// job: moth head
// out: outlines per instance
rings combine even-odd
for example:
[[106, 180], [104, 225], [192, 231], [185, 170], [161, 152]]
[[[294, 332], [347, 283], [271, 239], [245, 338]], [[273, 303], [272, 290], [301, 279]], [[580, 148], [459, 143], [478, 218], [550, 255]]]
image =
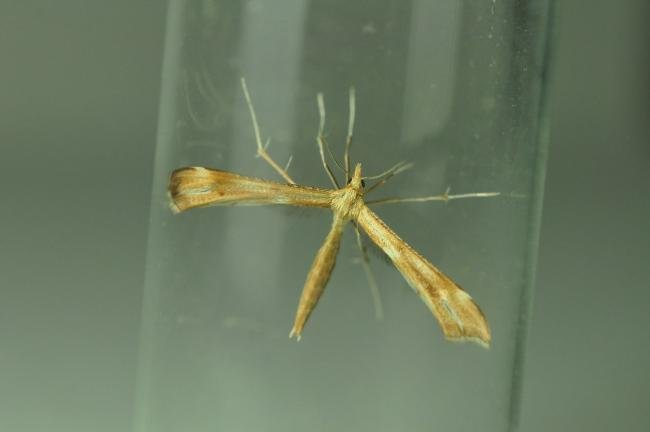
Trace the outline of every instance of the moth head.
[[349, 178], [347, 184], [354, 189], [358, 191], [362, 191], [365, 186], [365, 182], [361, 175], [361, 164], [357, 163], [355, 167], [354, 172], [351, 178]]

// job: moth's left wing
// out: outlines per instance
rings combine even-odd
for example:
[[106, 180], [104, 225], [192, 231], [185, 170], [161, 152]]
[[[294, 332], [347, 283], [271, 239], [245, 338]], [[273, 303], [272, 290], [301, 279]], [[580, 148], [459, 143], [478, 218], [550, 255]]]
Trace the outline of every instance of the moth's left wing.
[[356, 220], [359, 226], [365, 231], [372, 241], [384, 251], [412, 288], [416, 291], [438, 320], [447, 339], [454, 340], [470, 340], [487, 347], [491, 339], [490, 329], [485, 317], [479, 307], [466, 292], [414, 250], [396, 234], [374, 213], [367, 206], [363, 206]]

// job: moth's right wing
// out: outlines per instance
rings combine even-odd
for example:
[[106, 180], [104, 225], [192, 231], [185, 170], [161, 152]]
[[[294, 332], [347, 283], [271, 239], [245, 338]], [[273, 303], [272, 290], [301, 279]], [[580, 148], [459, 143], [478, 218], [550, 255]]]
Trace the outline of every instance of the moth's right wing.
[[192, 208], [219, 205], [257, 205], [280, 204], [298, 206], [330, 208], [333, 193], [329, 190], [295, 185], [283, 184], [266, 180], [243, 176], [229, 172], [201, 167], [185, 167], [173, 171], [171, 175], [168, 190], [171, 201], [171, 207], [174, 212], [181, 212]]
[[418, 294], [438, 320], [447, 339], [454, 340], [470, 340], [485, 346], [489, 345], [491, 338], [490, 330], [486, 319], [479, 307], [470, 296], [448, 277], [431, 264], [394, 233], [377, 215], [364, 205], [361, 209], [356, 220], [359, 226], [365, 231], [372, 241], [376, 244], [389, 256], [393, 263], [409, 284]]

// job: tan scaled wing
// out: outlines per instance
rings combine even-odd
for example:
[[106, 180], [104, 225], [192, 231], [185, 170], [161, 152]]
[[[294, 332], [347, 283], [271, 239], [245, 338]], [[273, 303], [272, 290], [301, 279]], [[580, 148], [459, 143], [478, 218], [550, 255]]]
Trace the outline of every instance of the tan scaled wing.
[[168, 190], [171, 201], [171, 207], [174, 212], [181, 212], [192, 208], [219, 205], [256, 205], [279, 204], [298, 206], [329, 208], [331, 203], [331, 190], [279, 183], [266, 180], [243, 176], [230, 172], [200, 167], [185, 167], [173, 171], [171, 175]]
[[335, 214], [332, 225], [328, 234], [316, 255], [306, 279], [299, 302], [293, 325], [289, 337], [291, 338], [295, 336], [297, 340], [300, 340], [303, 329], [310, 315], [316, 306], [329, 280], [335, 264], [340, 245], [342, 235], [347, 222]]
[[487, 347], [492, 339], [487, 321], [479, 307], [466, 292], [414, 250], [388, 227], [377, 215], [364, 205], [361, 209], [356, 220], [359, 226], [365, 231], [372, 241], [384, 251], [412, 288], [416, 291], [438, 320], [447, 339], [452, 340], [470, 340]]

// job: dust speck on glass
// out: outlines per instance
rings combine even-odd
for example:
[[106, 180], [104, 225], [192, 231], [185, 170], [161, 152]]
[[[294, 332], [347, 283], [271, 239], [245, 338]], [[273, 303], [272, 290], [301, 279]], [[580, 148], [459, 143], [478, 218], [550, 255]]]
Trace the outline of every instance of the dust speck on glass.
[[[544, 173], [545, 137], [544, 107], [549, 1], [432, 2], [424, 0], [359, 2], [282, 0], [273, 2], [204, 0], [169, 2], [145, 286], [134, 431], [297, 430], [383, 430], [508, 431], [516, 426], [524, 341], [534, 267]], [[392, 205], [374, 209], [396, 233], [471, 294], [489, 319], [493, 339], [490, 349], [446, 342], [432, 314], [393, 267], [376, 258], [370, 264], [383, 300], [383, 318], [378, 321], [352, 228], [345, 232], [334, 273], [298, 344], [287, 337], [308, 269], [331, 224], [331, 212], [270, 206], [209, 208], [173, 215], [166, 194], [170, 173], [180, 166], [204, 166], [282, 182], [282, 178], [256, 155], [255, 138], [239, 81], [246, 76], [267, 150], [282, 165], [291, 158], [288, 174], [301, 185], [329, 187], [316, 144], [319, 122], [316, 94], [323, 92], [328, 114], [324, 133], [335, 156], [342, 157], [347, 130], [349, 86], [356, 88], [356, 116], [351, 162], [361, 162], [365, 173], [378, 173], [405, 159], [415, 166], [391, 179], [377, 196], [419, 196], [499, 191], [500, 197]]]

